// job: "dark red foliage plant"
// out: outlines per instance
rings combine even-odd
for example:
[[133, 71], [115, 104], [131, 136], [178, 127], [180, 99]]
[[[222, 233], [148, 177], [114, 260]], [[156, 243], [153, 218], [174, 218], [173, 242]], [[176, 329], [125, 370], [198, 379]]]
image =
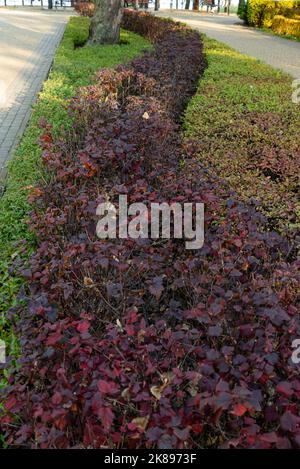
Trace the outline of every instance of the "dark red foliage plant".
[[[39, 245], [23, 275], [27, 280], [27, 300], [14, 311], [22, 352], [19, 365], [12, 374], [4, 394], [4, 410], [1, 414], [1, 423], [9, 447], [54, 448], [230, 448], [300, 448], [299, 398], [300, 394], [299, 366], [291, 361], [293, 339], [300, 338], [299, 301], [299, 264], [291, 243], [265, 228], [265, 221], [252, 206], [242, 205], [223, 182], [197, 161], [194, 144], [182, 144], [179, 125], [181, 114], [205, 66], [200, 36], [188, 28], [144, 14], [125, 11], [124, 26], [153, 40], [154, 49], [125, 67], [99, 71], [95, 85], [82, 89], [68, 109], [74, 118], [73, 134], [54, 142], [48, 125], [42, 139], [43, 159], [50, 176], [48, 183], [34, 193], [31, 223]], [[96, 235], [96, 206], [107, 198], [117, 205], [119, 194], [126, 194], [129, 202], [203, 202], [205, 206], [205, 244], [201, 250], [186, 250], [184, 239], [98, 239]]]
[[74, 7], [78, 14], [82, 16], [91, 17], [93, 16], [95, 8], [95, 4], [94, 3], [87, 0], [85, 1], [76, 1], [74, 5]]

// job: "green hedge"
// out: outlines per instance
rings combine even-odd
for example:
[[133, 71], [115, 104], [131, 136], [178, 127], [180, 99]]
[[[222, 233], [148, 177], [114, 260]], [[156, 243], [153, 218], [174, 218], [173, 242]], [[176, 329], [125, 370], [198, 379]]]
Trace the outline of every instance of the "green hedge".
[[69, 21], [68, 26], [66, 29], [63, 40], [61, 46], [62, 50], [67, 49], [72, 50], [77, 47], [81, 47], [85, 45], [89, 37], [89, 18], [81, 18], [79, 21], [77, 17], [72, 17]]

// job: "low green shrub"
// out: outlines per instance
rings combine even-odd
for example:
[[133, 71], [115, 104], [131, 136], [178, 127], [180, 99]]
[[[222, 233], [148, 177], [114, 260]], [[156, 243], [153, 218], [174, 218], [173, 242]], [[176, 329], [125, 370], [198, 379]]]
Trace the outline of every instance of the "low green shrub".
[[208, 66], [199, 85], [198, 91], [191, 101], [186, 112], [185, 122], [186, 136], [198, 140], [200, 146], [199, 157], [201, 163], [209, 166], [228, 182], [231, 187], [245, 203], [255, 199], [259, 211], [267, 217], [269, 228], [291, 233], [300, 229], [300, 205], [299, 201], [300, 181], [299, 169], [300, 161], [300, 134], [299, 105], [293, 104], [291, 98], [291, 79], [283, 73], [229, 48], [229, 47], [216, 41], [205, 38], [205, 47]]
[[68, 27], [65, 32], [64, 38], [62, 43], [62, 47], [64, 46], [70, 50], [71, 50], [77, 47], [83, 46], [87, 41], [89, 37], [89, 18], [81, 18], [80, 20], [76, 17], [71, 17], [68, 24]]
[[285, 35], [295, 36], [295, 37], [300, 39], [300, 17], [299, 15], [299, 20], [295, 19], [287, 18], [283, 16], [279, 15], [276, 15], [273, 20], [272, 25], [272, 30], [277, 33]]

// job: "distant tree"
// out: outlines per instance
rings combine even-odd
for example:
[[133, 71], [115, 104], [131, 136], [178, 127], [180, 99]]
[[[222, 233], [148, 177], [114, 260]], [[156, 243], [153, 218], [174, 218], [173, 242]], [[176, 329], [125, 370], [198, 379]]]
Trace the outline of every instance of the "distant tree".
[[120, 30], [123, 8], [123, 0], [95, 0], [95, 11], [91, 20], [90, 31], [90, 42], [100, 44], [107, 43], [111, 44], [118, 43], [120, 39]]
[[239, 0], [238, 9], [237, 13], [240, 19], [247, 21], [247, 0]]

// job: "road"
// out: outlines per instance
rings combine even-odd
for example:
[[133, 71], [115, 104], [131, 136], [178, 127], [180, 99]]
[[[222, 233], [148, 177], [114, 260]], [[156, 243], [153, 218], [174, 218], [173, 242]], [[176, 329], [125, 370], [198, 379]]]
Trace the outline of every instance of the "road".
[[192, 27], [199, 30], [214, 39], [218, 40], [243, 53], [256, 58], [274, 67], [289, 73], [292, 77], [300, 79], [300, 42], [290, 40], [283, 38], [251, 28], [245, 27], [240, 19], [235, 15], [196, 13], [188, 11], [163, 10], [155, 14], [159, 16], [169, 17], [186, 23]]

